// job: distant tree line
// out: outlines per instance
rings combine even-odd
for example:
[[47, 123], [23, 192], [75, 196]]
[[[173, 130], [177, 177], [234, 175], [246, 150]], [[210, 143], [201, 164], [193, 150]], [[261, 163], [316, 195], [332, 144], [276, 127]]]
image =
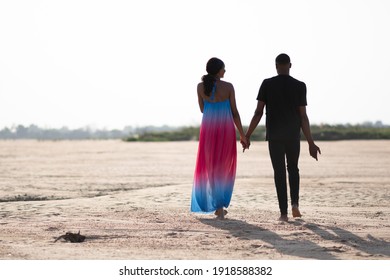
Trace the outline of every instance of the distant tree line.
[[[368, 123], [356, 125], [311, 125], [311, 130], [313, 138], [318, 141], [351, 140], [362, 140], [385, 139], [390, 139], [390, 127], [377, 122], [376, 124]], [[150, 131], [146, 133], [131, 136], [124, 139], [126, 141], [180, 141], [199, 140], [199, 135], [200, 127], [185, 127], [174, 131], [164, 132], [165, 131], [156, 132]], [[252, 135], [251, 140], [256, 141], [260, 141], [265, 140], [266, 132], [265, 126], [258, 126]], [[237, 132], [237, 140], [239, 140], [239, 135]], [[303, 141], [304, 139], [303, 133], [301, 137]], [[244, 130], [248, 129], [244, 126]]]
[[370, 125], [365, 124], [361, 125], [312, 125], [311, 128], [312, 135], [315, 140], [324, 140], [328, 141], [335, 140], [371, 140], [386, 139], [390, 139], [390, 126], [378, 125]]
[[166, 126], [159, 127], [151, 126], [136, 128], [129, 126], [125, 127], [123, 130], [115, 129], [111, 130], [103, 129], [93, 129], [89, 127], [75, 129], [71, 129], [64, 127], [59, 129], [47, 128], [41, 128], [33, 124], [29, 126], [17, 125], [10, 128], [6, 127], [0, 130], [0, 139], [26, 139], [49, 140], [73, 140], [96, 139], [123, 139], [135, 135], [143, 134], [152, 131], [158, 132], [159, 131], [169, 131], [175, 128], [173, 128]]
[[[35, 125], [26, 126], [18, 125], [10, 128], [6, 127], [0, 130], [0, 139], [26, 139], [49, 140], [60, 140], [109, 139], [121, 139], [128, 142], [139, 141], [149, 142], [154, 141], [197, 141], [199, 137], [200, 126], [176, 127], [162, 126], [158, 127], [154, 126], [137, 127], [135, 128], [130, 126], [126, 127], [122, 130], [116, 129], [112, 130], [84, 128], [74, 129], [70, 129], [66, 127], [59, 129], [45, 128], [41, 128]], [[390, 139], [390, 126], [384, 125], [380, 122], [374, 123], [367, 123], [356, 125], [329, 125], [325, 124], [321, 125], [311, 125], [312, 136], [316, 140], [332, 141], [335, 140], [361, 140], [384, 139]], [[258, 126], [252, 135], [252, 140], [259, 141], [265, 140], [265, 126]]]
[[125, 137], [122, 131], [118, 130], [108, 130], [110, 131], [100, 130], [93, 131], [87, 128], [73, 129], [68, 129], [66, 126], [60, 129], [46, 128], [40, 128], [35, 125], [31, 125], [27, 127], [19, 125], [11, 128], [6, 127], [0, 131], [0, 139], [27, 139], [50, 140], [54, 140], [71, 139], [75, 140], [86, 139], [112, 139]]

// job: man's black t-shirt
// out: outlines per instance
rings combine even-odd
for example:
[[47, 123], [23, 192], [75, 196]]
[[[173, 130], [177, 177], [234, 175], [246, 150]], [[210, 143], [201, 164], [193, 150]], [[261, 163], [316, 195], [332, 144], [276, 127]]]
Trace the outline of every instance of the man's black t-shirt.
[[257, 100], [263, 101], [266, 105], [266, 140], [295, 140], [300, 139], [300, 135], [301, 121], [299, 111], [299, 106], [307, 106], [306, 95], [306, 84], [288, 75], [279, 75], [274, 77], [264, 80], [260, 88]]

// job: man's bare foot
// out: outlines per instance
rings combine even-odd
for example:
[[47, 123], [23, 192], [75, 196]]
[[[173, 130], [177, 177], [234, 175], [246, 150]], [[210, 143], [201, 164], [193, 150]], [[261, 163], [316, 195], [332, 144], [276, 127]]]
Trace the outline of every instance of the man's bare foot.
[[227, 210], [222, 209], [224, 208], [220, 208], [216, 210], [214, 214], [216, 215], [218, 219], [224, 219], [224, 218], [227, 214], [228, 213]]
[[293, 217], [302, 217], [302, 216], [297, 205], [293, 205], [292, 208], [292, 213]]
[[287, 214], [282, 215], [284, 214], [282, 214], [279, 218], [278, 220], [280, 221], [287, 222], [288, 222], [288, 219]]

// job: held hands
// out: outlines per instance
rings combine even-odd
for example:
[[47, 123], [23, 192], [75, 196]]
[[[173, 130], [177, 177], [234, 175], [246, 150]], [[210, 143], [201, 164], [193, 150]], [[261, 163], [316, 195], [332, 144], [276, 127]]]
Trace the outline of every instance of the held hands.
[[318, 161], [318, 155], [317, 153], [321, 154], [320, 148], [313, 143], [310, 143], [309, 146], [309, 152], [312, 157]]
[[244, 136], [240, 136], [240, 142], [242, 146], [243, 150], [244, 153], [245, 151], [245, 149], [249, 149], [250, 143], [250, 139]]

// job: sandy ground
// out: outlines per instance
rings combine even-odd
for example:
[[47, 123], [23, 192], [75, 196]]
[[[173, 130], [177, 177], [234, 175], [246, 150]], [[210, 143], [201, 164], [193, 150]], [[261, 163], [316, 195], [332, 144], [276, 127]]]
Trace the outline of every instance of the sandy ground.
[[[189, 213], [190, 197], [197, 146], [197, 142], [143, 143], [130, 143], [111, 141], [0, 141], [0, 259], [14, 260], [19, 259], [92, 259], [198, 259], [328, 259], [359, 259], [390, 260], [390, 141], [359, 141], [317, 142], [323, 152], [318, 162], [309, 157], [306, 143], [302, 142], [300, 165], [301, 181], [301, 211], [304, 217], [284, 223], [277, 220], [279, 214], [266, 142], [254, 142], [249, 151], [239, 153], [236, 183], [227, 220], [217, 220], [212, 216]], [[70, 243], [63, 240], [54, 243], [55, 238], [68, 231], [79, 232], [87, 237], [84, 243]]]

